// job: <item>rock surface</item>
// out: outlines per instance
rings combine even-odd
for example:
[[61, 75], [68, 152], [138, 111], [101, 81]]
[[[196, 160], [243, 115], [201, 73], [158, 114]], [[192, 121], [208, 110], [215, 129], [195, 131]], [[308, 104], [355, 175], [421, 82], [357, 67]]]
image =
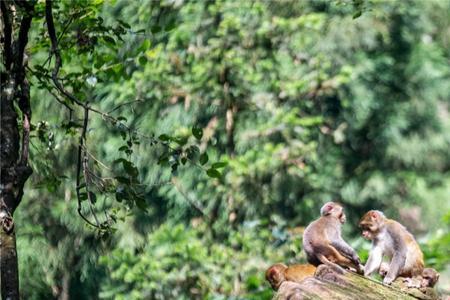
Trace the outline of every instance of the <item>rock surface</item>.
[[439, 299], [437, 293], [432, 288], [423, 289], [401, 287], [403, 286], [400, 282], [395, 282], [390, 286], [383, 285], [382, 283], [362, 276], [352, 272], [347, 272], [341, 275], [329, 267], [321, 264], [317, 269], [314, 277], [308, 278], [299, 283], [293, 282], [283, 282], [273, 299], [280, 300], [285, 300], [339, 299], [343, 300], [350, 299], [362, 299], [367, 300], [390, 299], [403, 300], [424, 299], [428, 300]]

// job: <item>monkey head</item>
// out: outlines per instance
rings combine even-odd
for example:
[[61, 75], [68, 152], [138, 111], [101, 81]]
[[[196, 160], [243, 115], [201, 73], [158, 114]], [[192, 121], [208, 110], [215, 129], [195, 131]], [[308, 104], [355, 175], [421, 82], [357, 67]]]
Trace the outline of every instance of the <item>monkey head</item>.
[[285, 265], [281, 263], [277, 263], [268, 268], [265, 274], [266, 279], [270, 284], [273, 289], [277, 291], [281, 284], [281, 283], [285, 281], [285, 271], [289, 268]]
[[343, 211], [343, 207], [337, 203], [333, 202], [329, 202], [325, 204], [324, 204], [320, 210], [321, 216], [331, 216], [339, 219], [339, 220], [342, 224], [346, 222], [346, 217], [344, 212]]
[[425, 288], [428, 287], [432, 288], [436, 284], [439, 279], [440, 274], [434, 269], [432, 268], [425, 268], [422, 273], [422, 279], [420, 285], [421, 288]]
[[359, 223], [359, 225], [360, 229], [361, 227], [363, 239], [364, 238], [368, 240], [373, 240], [376, 236], [382, 227], [385, 221], [385, 217], [383, 213], [379, 211], [375, 210], [368, 211], [361, 219]]

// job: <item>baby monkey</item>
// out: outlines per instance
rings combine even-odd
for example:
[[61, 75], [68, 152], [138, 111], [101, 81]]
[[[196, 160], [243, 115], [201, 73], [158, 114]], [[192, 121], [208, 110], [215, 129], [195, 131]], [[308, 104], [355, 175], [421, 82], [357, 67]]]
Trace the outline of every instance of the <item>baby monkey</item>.
[[[401, 278], [407, 288], [433, 288], [438, 281], [440, 275], [435, 269], [431, 268], [424, 268], [421, 275], [415, 277], [409, 278]], [[383, 277], [385, 277], [389, 269], [389, 264], [383, 262], [380, 267], [379, 274]]]
[[359, 273], [363, 273], [363, 267], [357, 254], [352, 247], [347, 244], [341, 237], [341, 225], [347, 221], [341, 205], [333, 202], [328, 202], [320, 209], [321, 217], [308, 225], [304, 232], [303, 239], [303, 245], [307, 258], [308, 262], [315, 266], [321, 264], [325, 264], [331, 267], [338, 272], [342, 274], [344, 271], [341, 266], [353, 268]]
[[265, 274], [265, 278], [270, 284], [272, 288], [276, 291], [280, 286], [283, 282], [288, 281], [296, 282], [298, 283], [304, 280], [306, 278], [311, 277], [315, 274], [316, 267], [308, 264], [296, 264], [289, 266], [281, 263], [277, 263], [268, 268]]
[[421, 276], [422, 278], [420, 286], [421, 288], [428, 287], [433, 288], [438, 281], [439, 279], [440, 274], [434, 269], [432, 268], [425, 268], [423, 271]]
[[372, 241], [372, 248], [370, 252], [369, 257], [364, 269], [364, 275], [369, 276], [374, 272], [379, 270], [382, 263], [383, 255], [391, 259], [389, 265], [386, 275], [383, 281], [384, 284], [390, 284], [398, 277], [413, 277], [421, 275], [424, 267], [422, 251], [412, 235], [406, 229], [403, 225], [393, 220], [386, 218], [381, 211], [371, 210], [364, 215], [359, 222], [359, 226], [362, 230], [362, 235], [364, 238]]

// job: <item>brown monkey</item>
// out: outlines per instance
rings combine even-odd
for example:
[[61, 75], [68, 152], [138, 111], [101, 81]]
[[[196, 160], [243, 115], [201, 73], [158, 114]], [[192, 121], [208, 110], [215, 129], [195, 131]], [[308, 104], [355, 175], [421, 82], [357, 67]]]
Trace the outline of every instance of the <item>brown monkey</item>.
[[420, 286], [421, 288], [425, 288], [428, 287], [433, 288], [438, 281], [439, 279], [440, 274], [434, 269], [432, 268], [425, 268], [423, 271], [421, 276], [422, 278]]
[[325, 264], [331, 267], [338, 272], [342, 274], [344, 271], [341, 266], [351, 267], [356, 269], [358, 273], [362, 273], [362, 267], [360, 259], [356, 253], [341, 237], [341, 225], [346, 222], [346, 218], [342, 206], [333, 202], [328, 202], [320, 209], [321, 217], [308, 225], [303, 234], [303, 245], [307, 258], [308, 262], [315, 266], [321, 264]]
[[300, 282], [306, 278], [313, 276], [316, 269], [316, 267], [309, 264], [295, 264], [290, 266], [280, 263], [276, 263], [267, 269], [265, 276], [266, 279], [274, 290], [277, 290], [284, 281]]
[[[410, 278], [401, 278], [401, 280], [407, 288], [433, 288], [439, 279], [440, 274], [436, 270], [432, 268], [424, 268], [421, 274], [417, 276]], [[383, 277], [385, 277], [389, 269], [389, 264], [383, 262], [379, 269], [379, 274]]]
[[370, 252], [369, 257], [364, 269], [364, 275], [369, 276], [380, 268], [382, 261], [384, 255], [391, 259], [387, 273], [383, 281], [384, 284], [391, 284], [398, 276], [407, 277], [412, 277], [421, 275], [424, 267], [422, 251], [413, 237], [400, 223], [386, 218], [383, 213], [379, 211], [371, 210], [362, 217], [359, 223], [364, 238], [372, 241], [372, 248]]

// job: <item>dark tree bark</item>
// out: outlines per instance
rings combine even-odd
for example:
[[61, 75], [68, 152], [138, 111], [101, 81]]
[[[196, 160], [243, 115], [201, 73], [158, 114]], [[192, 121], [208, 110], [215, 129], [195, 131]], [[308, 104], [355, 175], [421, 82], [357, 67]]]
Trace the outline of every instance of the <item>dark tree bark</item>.
[[[30, 104], [30, 89], [25, 74], [26, 59], [25, 50], [28, 40], [28, 36], [34, 11], [35, 1], [1, 1], [1, 30], [3, 69], [1, 73], [0, 154], [1, 177], [0, 192], [0, 282], [2, 299], [19, 299], [19, 281], [17, 255], [13, 213], [20, 203], [23, 195], [23, 188], [32, 171], [28, 164], [29, 137], [31, 113]], [[14, 24], [14, 20], [19, 20], [20, 24]], [[19, 129], [19, 121], [21, 123], [22, 133]], [[15, 31], [18, 31], [15, 38]], [[20, 109], [16, 110], [15, 105]]]

